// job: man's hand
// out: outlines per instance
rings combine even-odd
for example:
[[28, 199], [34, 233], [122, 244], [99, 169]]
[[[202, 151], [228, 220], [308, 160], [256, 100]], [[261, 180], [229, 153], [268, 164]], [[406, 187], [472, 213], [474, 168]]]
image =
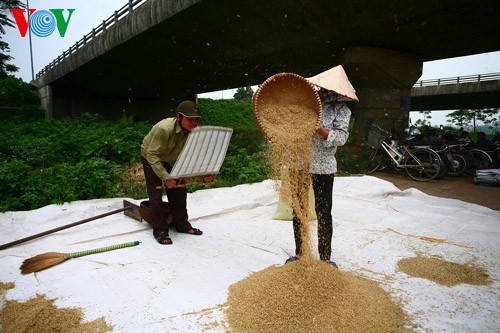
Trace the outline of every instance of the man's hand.
[[167, 188], [175, 188], [177, 185], [177, 180], [173, 179], [168, 179], [164, 181], [164, 186]]
[[211, 175], [207, 176], [203, 176], [204, 183], [212, 183], [214, 181], [214, 177]]

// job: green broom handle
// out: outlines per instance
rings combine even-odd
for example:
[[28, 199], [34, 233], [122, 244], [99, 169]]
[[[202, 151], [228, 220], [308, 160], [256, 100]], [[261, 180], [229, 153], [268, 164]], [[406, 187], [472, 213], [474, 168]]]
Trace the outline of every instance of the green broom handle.
[[127, 247], [130, 247], [135, 246], [140, 244], [140, 242], [138, 241], [133, 241], [135, 242], [131, 242], [120, 244], [105, 247], [89, 250], [71, 253], [69, 254], [68, 259], [89, 255], [119, 249]]

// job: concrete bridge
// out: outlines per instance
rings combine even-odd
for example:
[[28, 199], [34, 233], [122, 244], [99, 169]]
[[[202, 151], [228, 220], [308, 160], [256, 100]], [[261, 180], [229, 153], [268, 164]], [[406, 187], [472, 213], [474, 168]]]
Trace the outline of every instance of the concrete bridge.
[[418, 81], [413, 87], [411, 91], [411, 111], [438, 110], [478, 109], [493, 108], [500, 108], [500, 73], [489, 73], [476, 75]]
[[352, 106], [356, 142], [361, 140], [372, 122], [390, 128], [396, 119], [396, 126], [405, 126], [408, 113], [405, 103], [414, 84], [422, 74], [422, 62], [500, 50], [498, 0], [428, 0], [412, 1], [390, 0], [333, 0], [317, 1], [295, 0], [130, 0], [127, 4], [43, 70], [36, 79], [48, 117], [72, 116], [86, 111], [99, 112], [111, 118], [124, 114], [133, 115], [137, 119], [159, 119], [165, 117], [184, 97], [205, 92], [259, 84], [271, 75], [281, 72], [292, 72], [308, 77], [339, 64], [343, 65], [361, 101]]

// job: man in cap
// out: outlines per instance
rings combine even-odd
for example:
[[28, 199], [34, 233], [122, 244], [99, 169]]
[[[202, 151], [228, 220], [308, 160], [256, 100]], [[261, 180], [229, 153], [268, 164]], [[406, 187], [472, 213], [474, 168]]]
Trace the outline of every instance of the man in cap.
[[[149, 199], [149, 208], [153, 230], [153, 236], [162, 245], [173, 244], [168, 232], [169, 228], [162, 200], [163, 191], [161, 187], [165, 187], [172, 217], [172, 222], [178, 232], [194, 235], [202, 235], [202, 231], [192, 227], [188, 220], [187, 205], [187, 191], [185, 187], [178, 187], [178, 181], [167, 178], [183, 148], [190, 132], [199, 125], [201, 117], [200, 106], [195, 102], [187, 100], [180, 103], [177, 108], [176, 117], [163, 119], [152, 127], [151, 131], [144, 137], [141, 147], [141, 156]], [[205, 176], [204, 181], [208, 183], [213, 181], [213, 176]]]
[[[358, 101], [354, 89], [348, 80], [343, 68], [339, 65], [306, 80], [316, 85], [322, 104], [322, 117], [321, 124], [316, 129], [316, 133], [313, 138], [313, 157], [311, 165], [311, 173], [315, 204], [315, 209], [318, 221], [318, 248], [320, 259], [337, 268], [336, 262], [331, 261], [331, 243], [333, 234], [332, 213], [332, 198], [334, 175], [337, 170], [337, 162], [335, 156], [338, 146], [344, 145], [347, 141], [349, 133], [348, 131], [351, 111], [343, 101], [350, 100]], [[295, 242], [295, 250], [296, 256], [289, 258], [286, 262], [298, 260], [302, 254], [301, 222], [293, 213], [293, 226]]]

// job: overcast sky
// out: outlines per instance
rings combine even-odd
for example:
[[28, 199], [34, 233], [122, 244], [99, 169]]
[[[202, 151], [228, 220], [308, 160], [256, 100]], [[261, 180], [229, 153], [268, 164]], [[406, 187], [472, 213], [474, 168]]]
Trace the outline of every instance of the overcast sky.
[[[67, 9], [75, 9], [68, 25], [66, 35], [62, 38], [56, 29], [52, 34], [46, 37], [39, 37], [32, 34], [32, 42], [33, 64], [35, 75], [48, 64], [71, 46], [113, 14], [117, 10], [127, 4], [128, 0], [30, 0], [29, 7], [38, 11], [56, 8]], [[423, 73], [420, 79], [431, 79], [500, 72], [500, 51], [483, 54], [429, 62], [424, 63]], [[13, 28], [7, 28], [3, 39], [10, 45], [10, 54], [14, 59], [12, 63], [20, 68], [19, 72], [14, 75], [30, 83], [32, 76], [29, 36], [22, 38], [17, 27]], [[215, 99], [233, 97], [235, 90], [202, 94], [201, 97], [207, 97]], [[441, 113], [442, 117], [433, 116], [433, 122], [445, 116]], [[62, 14], [67, 18], [68, 13], [66, 9]]]

